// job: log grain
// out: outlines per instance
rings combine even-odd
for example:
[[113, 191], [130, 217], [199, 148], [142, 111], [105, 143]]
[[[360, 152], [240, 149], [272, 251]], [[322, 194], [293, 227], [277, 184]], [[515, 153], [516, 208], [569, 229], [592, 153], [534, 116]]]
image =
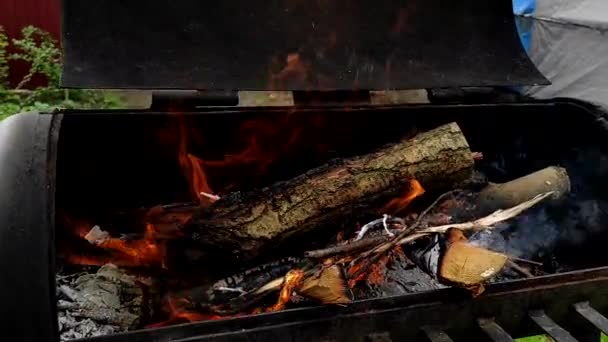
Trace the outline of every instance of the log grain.
[[346, 159], [335, 160], [288, 181], [276, 183], [272, 186], [248, 193], [233, 193], [223, 197], [212, 205], [198, 210], [183, 228], [184, 237], [204, 248], [227, 251], [239, 261], [250, 260], [287, 240], [291, 241], [317, 229], [337, 228], [339, 224], [364, 210], [381, 207], [393, 196], [402, 192], [412, 179], [418, 180], [426, 190], [441, 190], [454, 187], [470, 178], [474, 164], [473, 156], [465, 137], [456, 123], [450, 123], [387, 146], [369, 154]]

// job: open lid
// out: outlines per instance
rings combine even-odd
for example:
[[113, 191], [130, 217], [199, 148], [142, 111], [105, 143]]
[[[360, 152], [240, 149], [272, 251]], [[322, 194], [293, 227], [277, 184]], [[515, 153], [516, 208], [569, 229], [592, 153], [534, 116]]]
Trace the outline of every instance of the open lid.
[[62, 42], [64, 54], [63, 86], [73, 88], [193, 89], [248, 90], [353, 90], [412, 89], [475, 86], [514, 86], [548, 84], [523, 50], [516, 28], [510, 0], [267, 0], [263, 1], [237, 0], [208, 1], [204, 0], [63, 0]]

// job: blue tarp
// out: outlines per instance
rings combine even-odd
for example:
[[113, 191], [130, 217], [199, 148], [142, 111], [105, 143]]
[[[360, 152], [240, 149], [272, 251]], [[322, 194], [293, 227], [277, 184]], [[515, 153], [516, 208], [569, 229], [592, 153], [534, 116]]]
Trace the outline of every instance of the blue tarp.
[[[525, 21], [517, 20], [516, 22], [522, 43], [526, 51], [529, 51], [530, 47], [531, 38], [532, 32], [532, 23], [529, 21]], [[536, 8], [536, 0], [513, 0], [513, 9], [515, 14], [520, 16], [533, 14]]]
[[514, 13], [518, 15], [523, 15], [530, 14], [534, 13], [534, 12], [536, 8], [536, 0], [513, 0], [513, 5]]

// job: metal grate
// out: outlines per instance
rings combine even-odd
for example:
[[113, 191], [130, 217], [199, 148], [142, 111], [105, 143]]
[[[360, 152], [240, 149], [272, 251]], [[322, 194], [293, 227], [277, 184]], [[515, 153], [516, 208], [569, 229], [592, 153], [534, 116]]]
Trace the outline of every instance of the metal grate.
[[346, 307], [321, 307], [287, 310], [282, 312], [163, 328], [89, 339], [100, 342], [146, 341], [181, 342], [210, 341], [370, 341], [427, 341], [440, 342], [463, 341], [512, 341], [518, 337], [546, 334], [559, 342], [566, 341], [599, 342], [601, 332], [608, 332], [608, 320], [601, 312], [608, 313], [608, 267], [522, 280], [493, 284], [478, 298], [472, 299], [468, 293], [452, 288], [416, 294], [356, 302]]
[[[546, 334], [558, 342], [575, 342], [579, 341], [569, 332], [554, 321], [542, 310], [533, 310], [528, 312], [530, 319]], [[581, 302], [573, 305], [573, 310], [597, 329], [589, 332], [588, 336], [597, 336], [596, 342], [600, 341], [599, 336], [600, 332], [606, 333], [608, 330], [608, 319], [598, 312], [587, 302]], [[507, 332], [493, 319], [482, 318], [477, 320], [479, 327], [487, 336], [491, 341], [500, 342], [511, 342], [515, 339]], [[430, 342], [440, 342], [453, 341], [444, 331], [434, 328], [424, 327], [423, 331]]]

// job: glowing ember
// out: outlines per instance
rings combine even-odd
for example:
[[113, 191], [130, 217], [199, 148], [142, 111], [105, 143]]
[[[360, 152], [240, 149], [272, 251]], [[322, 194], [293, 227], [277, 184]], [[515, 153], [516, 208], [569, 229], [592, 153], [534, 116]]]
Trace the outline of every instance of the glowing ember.
[[173, 325], [186, 322], [191, 322], [211, 320], [215, 320], [224, 318], [226, 318], [218, 315], [207, 314], [203, 314], [196, 312], [183, 310], [179, 308], [179, 302], [185, 301], [185, 299], [177, 299], [173, 297], [169, 297], [167, 300], [167, 308], [169, 312], [169, 319], [165, 321], [148, 325], [146, 328], [155, 328]]
[[277, 303], [271, 307], [266, 310], [269, 312], [273, 312], [283, 310], [290, 299], [295, 289], [299, 287], [304, 277], [304, 272], [301, 270], [295, 269], [289, 271], [285, 276], [285, 278], [282, 289], [281, 289]]
[[414, 179], [410, 181], [410, 185], [408, 191], [398, 198], [393, 199], [383, 208], [383, 212], [387, 213], [394, 214], [398, 213], [402, 211], [416, 198], [420, 196], [425, 193], [424, 189], [418, 181]]
[[192, 154], [188, 153], [188, 132], [186, 128], [185, 121], [182, 116], [179, 116], [179, 135], [180, 139], [179, 143], [178, 160], [183, 173], [184, 173], [190, 184], [193, 197], [198, 199], [202, 205], [207, 205], [215, 202], [210, 198], [200, 194], [203, 193], [213, 194], [213, 193], [208, 183], [208, 179], [203, 167], [203, 161]]
[[378, 262], [371, 265], [369, 274], [367, 277], [367, 283], [370, 285], [381, 285], [384, 281], [386, 270], [387, 263], [389, 262], [389, 254], [382, 256]]

